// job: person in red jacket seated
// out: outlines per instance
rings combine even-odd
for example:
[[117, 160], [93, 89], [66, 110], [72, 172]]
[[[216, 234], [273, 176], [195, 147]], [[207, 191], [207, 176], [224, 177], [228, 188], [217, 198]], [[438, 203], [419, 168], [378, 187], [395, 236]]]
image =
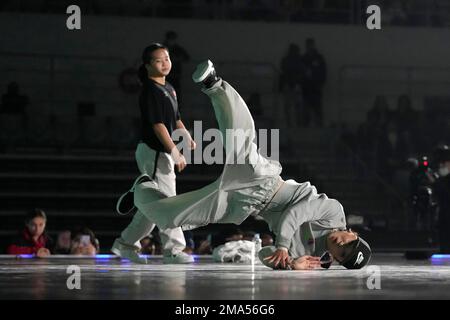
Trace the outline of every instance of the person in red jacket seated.
[[8, 246], [7, 251], [8, 254], [34, 254], [38, 257], [42, 258], [51, 255], [49, 248], [52, 248], [52, 241], [48, 235], [45, 232], [47, 218], [45, 212], [40, 209], [34, 209], [26, 215], [26, 226], [22, 232], [14, 242]]

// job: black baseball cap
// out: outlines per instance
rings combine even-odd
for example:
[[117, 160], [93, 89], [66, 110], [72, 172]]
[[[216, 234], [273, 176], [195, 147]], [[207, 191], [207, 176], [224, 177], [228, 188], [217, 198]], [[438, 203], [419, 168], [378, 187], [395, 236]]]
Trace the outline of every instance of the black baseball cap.
[[371, 257], [372, 253], [371, 249], [367, 242], [361, 238], [359, 236], [357, 240], [352, 241], [349, 245], [350, 249], [350, 253], [348, 255], [340, 264], [344, 266], [345, 268], [350, 269], [360, 269], [367, 265]]

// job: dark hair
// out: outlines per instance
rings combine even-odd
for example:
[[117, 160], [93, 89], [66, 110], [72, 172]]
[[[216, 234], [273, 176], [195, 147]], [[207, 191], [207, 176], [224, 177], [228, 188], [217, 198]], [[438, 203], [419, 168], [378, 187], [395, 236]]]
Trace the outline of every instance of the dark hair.
[[37, 217], [43, 218], [46, 222], [47, 218], [45, 213], [42, 209], [36, 208], [32, 209], [34, 210], [29, 211], [26, 215], [26, 219], [25, 221], [27, 224], [32, 220]]
[[88, 235], [90, 239], [91, 244], [98, 249], [97, 246], [96, 241], [96, 237], [94, 233], [90, 228], [83, 226], [84, 227], [78, 226], [71, 231], [71, 238], [72, 240], [76, 240], [82, 236], [83, 235]]
[[[256, 233], [257, 232], [251, 231], [246, 231], [245, 233], [244, 231], [243, 237], [246, 238], [251, 238], [253, 239], [255, 237]], [[238, 232], [237, 234], [239, 234]]]
[[159, 49], [163, 49], [168, 51], [168, 48], [162, 44], [158, 43], [153, 43], [145, 48], [144, 49], [142, 55], [142, 63], [138, 70], [138, 77], [141, 82], [144, 83], [148, 76], [147, 70], [145, 67], [145, 65], [150, 63], [152, 58], [152, 53], [157, 50]]
[[148, 46], [143, 50], [142, 57], [142, 62], [143, 64], [147, 64], [151, 62], [153, 52], [159, 49], [164, 49], [168, 51], [168, 48], [162, 44], [158, 43], [152, 43], [152, 44]]
[[96, 239], [95, 238], [95, 235], [93, 231], [89, 228], [84, 226], [75, 226], [71, 232], [71, 238], [74, 239], [79, 236], [82, 235], [89, 235], [92, 240]]
[[144, 84], [145, 84], [146, 79], [148, 78], [148, 74], [147, 70], [144, 65], [143, 63], [139, 68], [138, 71], [138, 77], [141, 83]]

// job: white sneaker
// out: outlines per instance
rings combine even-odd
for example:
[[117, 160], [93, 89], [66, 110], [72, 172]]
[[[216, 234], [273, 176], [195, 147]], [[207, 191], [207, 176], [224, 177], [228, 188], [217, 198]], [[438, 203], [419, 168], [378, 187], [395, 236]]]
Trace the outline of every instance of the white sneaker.
[[216, 75], [216, 71], [214, 66], [212, 62], [208, 60], [197, 65], [196, 69], [192, 75], [192, 78], [195, 83], [202, 83], [205, 88], [209, 88], [213, 86], [216, 82], [220, 80], [220, 78]]
[[141, 264], [147, 264], [147, 259], [144, 257], [139, 255], [137, 247], [124, 244], [119, 238], [117, 239], [116, 239], [111, 249], [112, 252], [118, 256], [122, 258], [127, 259], [134, 263]]
[[195, 261], [194, 260], [193, 256], [189, 255], [184, 252], [181, 252], [179, 253], [167, 256], [163, 256], [163, 263], [166, 264], [185, 264], [192, 263]]

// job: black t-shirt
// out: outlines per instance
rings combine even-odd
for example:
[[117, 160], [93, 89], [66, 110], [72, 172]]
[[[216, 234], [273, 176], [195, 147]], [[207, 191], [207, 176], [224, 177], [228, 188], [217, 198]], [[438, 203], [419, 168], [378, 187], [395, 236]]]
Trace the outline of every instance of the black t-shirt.
[[165, 152], [165, 149], [153, 130], [153, 125], [159, 123], [164, 123], [170, 135], [176, 128], [176, 121], [181, 119], [180, 116], [176, 94], [173, 86], [166, 81], [165, 85], [161, 85], [150, 79], [144, 85], [139, 98], [139, 104], [141, 113], [142, 129], [142, 141], [146, 143], [151, 148], [157, 151]]

